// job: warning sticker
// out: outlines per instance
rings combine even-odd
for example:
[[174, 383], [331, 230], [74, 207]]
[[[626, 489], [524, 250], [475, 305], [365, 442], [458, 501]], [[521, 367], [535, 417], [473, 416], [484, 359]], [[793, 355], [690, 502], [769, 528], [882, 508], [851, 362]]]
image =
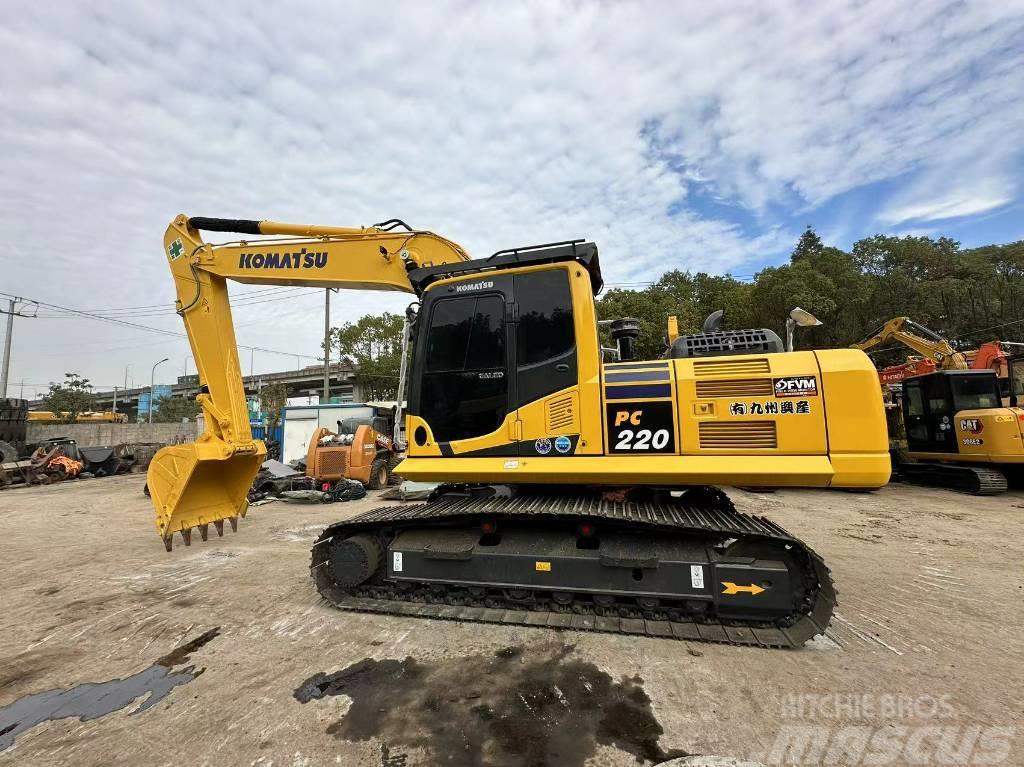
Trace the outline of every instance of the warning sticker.
[[536, 571], [541, 572], [551, 572], [551, 563], [546, 561], [535, 561], [535, 567]]
[[403, 569], [403, 556], [402, 552], [393, 552], [393, 566], [392, 568], [394, 572], [401, 572]]
[[694, 589], [704, 589], [704, 582], [703, 567], [700, 565], [691, 565], [690, 570], [691, 584]]

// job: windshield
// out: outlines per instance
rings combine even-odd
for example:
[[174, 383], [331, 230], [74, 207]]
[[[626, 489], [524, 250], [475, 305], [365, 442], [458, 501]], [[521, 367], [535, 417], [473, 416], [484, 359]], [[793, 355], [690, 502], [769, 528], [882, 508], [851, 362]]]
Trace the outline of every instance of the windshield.
[[1016, 359], [1011, 360], [1009, 368], [1010, 395], [1015, 396], [1020, 400], [1018, 404], [1024, 404], [1024, 356]]
[[354, 435], [358, 427], [364, 425], [372, 425], [372, 419], [368, 417], [355, 417], [343, 419], [338, 422], [339, 428], [338, 435]]
[[955, 411], [994, 408], [1001, 405], [996, 376], [992, 375], [959, 375], [951, 377], [951, 380]]

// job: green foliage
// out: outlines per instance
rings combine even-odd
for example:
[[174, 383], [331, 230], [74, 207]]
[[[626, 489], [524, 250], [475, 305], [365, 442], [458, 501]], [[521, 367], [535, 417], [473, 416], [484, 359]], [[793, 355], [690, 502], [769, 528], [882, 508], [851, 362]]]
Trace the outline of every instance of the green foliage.
[[368, 400], [392, 400], [397, 394], [401, 357], [401, 339], [404, 320], [402, 316], [386, 312], [380, 315], [367, 315], [353, 323], [346, 323], [340, 327], [331, 329], [332, 358], [339, 356], [350, 359], [356, 368], [356, 382]]
[[270, 429], [275, 428], [280, 421], [282, 413], [282, 409], [287, 403], [288, 394], [286, 385], [282, 383], [275, 383], [261, 388], [260, 395], [261, 408], [267, 415], [267, 424]]
[[53, 411], [63, 423], [75, 423], [79, 414], [89, 411], [93, 408], [94, 398], [90, 381], [76, 373], [65, 373], [65, 381], [61, 383], [50, 383], [48, 394], [43, 399], [44, 409]]
[[194, 420], [199, 413], [201, 408], [195, 399], [184, 397], [166, 397], [157, 400], [153, 416], [153, 421], [163, 423], [178, 423], [184, 419]]
[[[641, 324], [638, 352], [642, 359], [660, 358], [666, 348], [668, 316], [676, 315], [681, 333], [693, 333], [700, 329], [706, 316], [719, 309], [725, 309], [727, 323], [733, 327], [745, 327], [750, 318], [750, 298], [751, 286], [728, 276], [714, 276], [703, 273], [693, 274], [676, 270], [665, 273], [653, 286], [641, 291], [611, 290], [598, 300], [598, 316], [602, 321], [634, 316]], [[602, 346], [614, 346], [606, 328], [601, 329]]]
[[[762, 269], [749, 284], [730, 278], [675, 271], [665, 273], [653, 286], [641, 291], [611, 290], [597, 301], [600, 320], [633, 316], [641, 321], [640, 355], [645, 359], [662, 355], [668, 315], [677, 315], [682, 333], [698, 332], [705, 316], [718, 308], [726, 309], [726, 328], [769, 327], [783, 336], [785, 319], [796, 305], [808, 310], [824, 322], [821, 327], [799, 329], [796, 334], [796, 348], [846, 347], [866, 336], [894, 316], [908, 316], [942, 334], [967, 349], [992, 339], [1015, 340], [1024, 332], [1024, 242], [962, 250], [956, 241], [948, 238], [874, 236], [855, 242], [850, 252], [825, 245], [810, 226], [800, 237], [788, 264]], [[908, 350], [897, 348], [876, 358], [885, 364], [905, 359]], [[606, 332], [602, 331], [602, 343], [610, 345]]]
[[795, 262], [807, 257], [812, 257], [820, 255], [824, 248], [823, 242], [818, 234], [808, 225], [802, 234], [791, 256], [791, 260]]

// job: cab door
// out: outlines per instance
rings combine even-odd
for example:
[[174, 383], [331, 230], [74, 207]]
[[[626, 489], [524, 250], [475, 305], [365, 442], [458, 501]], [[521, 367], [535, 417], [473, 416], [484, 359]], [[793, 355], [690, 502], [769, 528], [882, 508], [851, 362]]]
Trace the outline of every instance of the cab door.
[[954, 413], [949, 384], [949, 377], [941, 372], [905, 380], [903, 393], [905, 426], [907, 434], [908, 448], [911, 452], [934, 452], [957, 453], [956, 433], [953, 421]]
[[509, 374], [513, 343], [511, 315], [512, 277], [503, 275], [459, 282], [436, 288], [425, 301], [414, 369], [423, 371], [412, 379], [409, 413], [425, 420], [442, 455], [466, 454], [515, 455], [514, 446], [509, 445], [507, 421], [515, 409], [512, 402], [514, 382]]

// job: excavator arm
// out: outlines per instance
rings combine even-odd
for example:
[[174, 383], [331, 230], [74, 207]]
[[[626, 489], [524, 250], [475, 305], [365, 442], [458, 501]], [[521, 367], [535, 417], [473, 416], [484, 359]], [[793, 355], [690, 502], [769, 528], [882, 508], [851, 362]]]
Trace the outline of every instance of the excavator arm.
[[926, 359], [933, 360], [940, 369], [968, 369], [969, 365], [964, 354], [955, 350], [948, 341], [933, 331], [905, 317], [898, 317], [890, 320], [872, 335], [850, 347], [866, 351], [890, 340], [898, 341]]
[[[418, 231], [395, 219], [364, 228], [300, 225], [261, 221], [179, 217], [171, 223], [164, 234], [164, 250], [177, 290], [176, 310], [183, 319], [199, 375], [201, 391], [197, 398], [204, 416], [205, 429], [194, 443], [164, 448], [155, 455], [148, 472], [148, 485], [154, 506], [157, 529], [169, 551], [176, 531], [189, 545], [193, 526], [205, 541], [210, 523], [220, 535], [226, 518], [234, 529], [247, 509], [247, 492], [267, 452], [263, 443], [252, 437], [228, 294], [227, 279], [252, 284], [415, 292], [407, 273], [413, 269], [465, 261], [471, 258], [461, 246], [429, 231]], [[247, 235], [271, 235], [273, 239], [237, 240], [220, 244], [204, 243], [199, 230]]]

